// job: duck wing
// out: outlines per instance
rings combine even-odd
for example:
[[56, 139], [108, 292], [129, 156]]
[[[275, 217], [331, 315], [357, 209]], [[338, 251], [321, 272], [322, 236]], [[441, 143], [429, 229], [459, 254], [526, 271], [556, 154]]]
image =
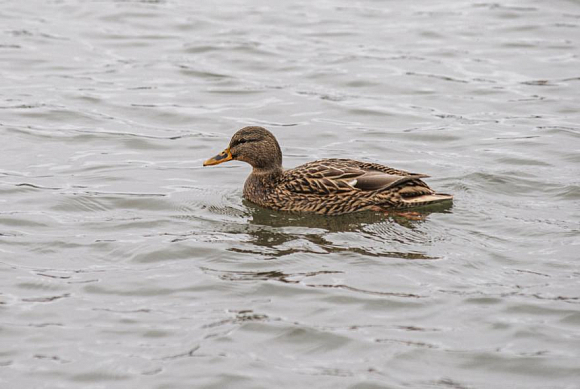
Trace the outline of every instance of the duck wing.
[[[314, 194], [327, 194], [336, 193], [381, 191], [402, 186], [410, 187], [407, 191], [409, 196], [431, 192], [427, 185], [419, 179], [427, 177], [427, 175], [410, 173], [405, 171], [394, 169], [383, 165], [344, 159], [327, 159], [308, 163], [285, 172], [284, 187], [293, 193]], [[410, 189], [415, 187], [417, 190]]]

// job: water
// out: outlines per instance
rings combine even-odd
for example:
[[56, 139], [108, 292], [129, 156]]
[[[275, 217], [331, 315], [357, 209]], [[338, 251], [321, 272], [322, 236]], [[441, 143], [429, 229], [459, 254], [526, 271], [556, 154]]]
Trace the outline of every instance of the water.
[[[580, 5], [577, 1], [447, 2], [319, 1], [315, 2], [227, 1], [214, 5], [182, 1], [64, 1], [0, 2], [0, 381], [1, 388], [580, 388], [580, 107]], [[250, 167], [238, 162], [202, 169], [202, 161], [222, 150], [235, 130], [250, 124], [266, 126], [280, 139], [287, 168], [322, 157], [355, 158], [431, 175], [428, 183], [438, 191], [455, 194], [453, 207], [424, 210], [424, 221], [370, 214], [331, 218], [291, 215], [263, 210], [242, 200], [242, 185]]]

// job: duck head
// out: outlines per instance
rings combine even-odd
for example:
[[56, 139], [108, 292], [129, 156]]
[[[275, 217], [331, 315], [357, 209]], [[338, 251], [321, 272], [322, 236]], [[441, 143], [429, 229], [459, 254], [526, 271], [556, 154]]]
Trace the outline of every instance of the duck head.
[[272, 133], [262, 127], [250, 126], [238, 130], [232, 137], [228, 147], [223, 151], [217, 155], [205, 161], [203, 166], [208, 166], [215, 165], [232, 160], [244, 161], [252, 166], [256, 170], [264, 170], [281, 169], [282, 165], [282, 155], [280, 147], [276, 139]]

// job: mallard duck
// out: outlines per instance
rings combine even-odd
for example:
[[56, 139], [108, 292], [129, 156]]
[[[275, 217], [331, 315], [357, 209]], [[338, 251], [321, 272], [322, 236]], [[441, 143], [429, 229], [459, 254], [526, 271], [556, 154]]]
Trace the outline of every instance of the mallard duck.
[[216, 165], [232, 160], [244, 161], [254, 168], [246, 181], [243, 192], [244, 198], [260, 206], [274, 210], [312, 213], [328, 215], [338, 215], [368, 210], [375, 211], [387, 210], [391, 208], [406, 208], [453, 200], [451, 195], [434, 193], [421, 179], [429, 176], [395, 169], [375, 163], [364, 162], [348, 159], [324, 159], [311, 162], [285, 171], [282, 166], [282, 154], [280, 146], [272, 133], [261, 127], [252, 126], [240, 129], [232, 137], [228, 147], [222, 152], [204, 162], [204, 166]]

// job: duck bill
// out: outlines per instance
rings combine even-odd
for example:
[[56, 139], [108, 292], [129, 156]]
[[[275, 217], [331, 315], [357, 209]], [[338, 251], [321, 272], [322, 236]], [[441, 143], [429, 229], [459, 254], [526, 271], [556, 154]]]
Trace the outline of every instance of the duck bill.
[[233, 158], [229, 148], [227, 148], [219, 154], [207, 160], [203, 163], [203, 166], [208, 166], [215, 165], [232, 160]]

